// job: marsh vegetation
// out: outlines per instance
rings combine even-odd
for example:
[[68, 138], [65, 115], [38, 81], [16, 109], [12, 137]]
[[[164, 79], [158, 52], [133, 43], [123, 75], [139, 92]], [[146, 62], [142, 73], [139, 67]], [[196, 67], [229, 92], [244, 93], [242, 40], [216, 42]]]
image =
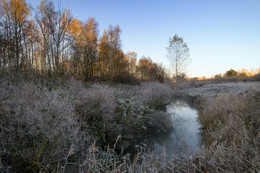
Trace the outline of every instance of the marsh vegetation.
[[[172, 84], [164, 84], [152, 82], [141, 83], [140, 85], [104, 84], [96, 84], [86, 83], [73, 79], [67, 79], [55, 78], [55, 82], [51, 79], [25, 79], [18, 81], [16, 77], [7, 75], [1, 78], [0, 91], [0, 110], [1, 160], [0, 168], [2, 172], [116, 172], [203, 172], [215, 170], [221, 172], [250, 172], [259, 170], [259, 90], [259, 82], [245, 83], [204, 85], [204, 88], [196, 88], [189, 85], [179, 90], [178, 95], [173, 95]], [[227, 90], [234, 88], [234, 84], [241, 89], [235, 92], [219, 92], [223, 86]], [[179, 98], [186, 99], [186, 101], [175, 100]]]
[[163, 65], [156, 63], [149, 57], [138, 58], [136, 52], [123, 52], [120, 36], [121, 30], [119, 26], [109, 26], [99, 37], [98, 22], [92, 17], [85, 21], [75, 18], [69, 9], [56, 8], [51, 0], [42, 0], [35, 10], [24, 0], [0, 0], [0, 172], [7, 173], [37, 172], [41, 173], [90, 172], [156, 172], [160, 173], [181, 172], [260, 172], [260, 73], [252, 74], [242, 71], [228, 70], [224, 75], [218, 74], [214, 78], [201, 80], [188, 78], [185, 73], [185, 68], [190, 60], [190, 53], [187, 42], [176, 34], [169, 40], [167, 55], [171, 62], [174, 73], [173, 77]]

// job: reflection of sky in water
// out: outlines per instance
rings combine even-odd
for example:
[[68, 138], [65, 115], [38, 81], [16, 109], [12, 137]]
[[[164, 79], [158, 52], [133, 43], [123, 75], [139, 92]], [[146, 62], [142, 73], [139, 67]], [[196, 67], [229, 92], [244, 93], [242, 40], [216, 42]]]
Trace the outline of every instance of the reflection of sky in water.
[[166, 155], [169, 157], [179, 152], [189, 153], [191, 154], [200, 149], [200, 125], [198, 121], [197, 120], [198, 113], [195, 109], [191, 108], [188, 104], [182, 101], [177, 101], [167, 106], [167, 110], [171, 115], [172, 122], [174, 127], [174, 131], [170, 134], [169, 135], [165, 135], [157, 136], [154, 143], [154, 151], [159, 153], [166, 152]]

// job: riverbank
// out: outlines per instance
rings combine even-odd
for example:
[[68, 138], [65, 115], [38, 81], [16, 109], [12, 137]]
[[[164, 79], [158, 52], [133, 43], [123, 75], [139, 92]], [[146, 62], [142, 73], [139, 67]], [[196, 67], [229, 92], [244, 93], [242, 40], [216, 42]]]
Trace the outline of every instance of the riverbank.
[[186, 86], [184, 83], [177, 93], [176, 96], [182, 98], [187, 98], [192, 100], [189, 100], [193, 103], [198, 103], [203, 100], [207, 101], [205, 100], [211, 99], [218, 96], [219, 95], [224, 93], [228, 93], [234, 95], [247, 95], [251, 97], [256, 93], [260, 93], [260, 82], [232, 82], [228, 83], [211, 84], [207, 84], [200, 86], [195, 86], [187, 84]]
[[[260, 82], [243, 82], [239, 83], [232, 83], [212, 84], [204, 85], [200, 87], [189, 86], [183, 86], [176, 94], [175, 98], [183, 100], [199, 111], [198, 119], [201, 124], [202, 143], [204, 147], [204, 150], [189, 156], [185, 155], [179, 155], [173, 159], [167, 164], [171, 169], [166, 171], [173, 172], [172, 170], [184, 172], [259, 172], [260, 168], [260, 155], [259, 151], [260, 141]], [[186, 165], [186, 167], [181, 168], [181, 166], [177, 168], [171, 166], [176, 165]]]
[[[240, 82], [236, 83], [230, 83], [210, 84], [199, 87], [188, 86], [182, 87], [178, 93], [179, 97], [190, 98], [191, 104], [195, 104], [199, 111], [198, 119], [202, 126], [202, 143], [208, 148], [203, 155], [211, 150], [214, 152], [212, 156], [217, 156], [215, 159], [215, 163], [219, 170], [229, 170], [232, 172], [250, 172], [259, 171], [260, 167], [259, 151], [260, 141], [260, 82]], [[240, 165], [235, 167], [234, 165]]]
[[58, 165], [66, 165], [69, 159], [72, 166], [79, 169], [80, 161], [90, 157], [91, 154], [95, 153], [96, 159], [105, 157], [104, 154], [110, 157], [124, 155], [133, 149], [137, 153], [137, 147], [142, 147], [142, 144], [146, 142], [155, 135], [166, 133], [170, 133], [173, 129], [169, 114], [159, 109], [170, 102], [172, 94], [172, 90], [168, 85], [159, 83], [151, 82], [142, 83], [136, 86], [128, 86], [120, 85], [114, 86], [96, 83], [92, 84], [85, 83], [72, 79], [67, 80], [49, 79], [40, 80], [36, 79], [19, 81], [2, 78], [0, 84], [0, 172], [5, 171], [10, 168], [13, 172], [19, 172], [19, 170], [25, 170], [37, 172], [41, 170], [55, 170]]
[[[232, 84], [204, 86], [201, 88], [189, 86], [183, 87], [177, 94], [181, 99], [189, 98], [199, 106], [199, 117], [202, 127], [205, 150], [192, 153], [179, 153], [169, 160], [163, 153], [147, 152], [144, 145], [149, 137], [171, 132], [174, 127], [165, 109], [156, 109], [168, 103], [171, 98], [172, 90], [166, 84], [148, 83], [136, 86], [124, 85], [111, 86], [100, 84], [85, 84], [76, 80], [52, 81], [41, 80], [18, 82], [2, 79], [0, 85], [0, 133], [1, 137], [0, 146], [0, 171], [27, 172], [135, 172], [248, 172], [260, 171], [259, 160], [259, 116], [258, 111], [259, 107], [258, 83], [251, 83], [253, 87], [248, 84], [242, 84], [244, 89], [239, 90]], [[125, 151], [128, 147], [137, 148], [134, 156]], [[233, 91], [243, 91], [233, 95]]]

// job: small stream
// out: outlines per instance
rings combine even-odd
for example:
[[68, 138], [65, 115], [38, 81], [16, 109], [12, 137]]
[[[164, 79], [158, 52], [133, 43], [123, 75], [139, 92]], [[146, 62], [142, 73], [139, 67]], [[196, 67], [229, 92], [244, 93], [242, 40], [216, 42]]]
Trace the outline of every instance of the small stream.
[[197, 119], [198, 113], [196, 109], [190, 107], [185, 101], [178, 100], [171, 103], [167, 106], [166, 111], [170, 114], [174, 129], [170, 134], [166, 135], [160, 135], [155, 137], [153, 142], [151, 148], [154, 152], [160, 154], [165, 153], [167, 157], [171, 157], [179, 153], [193, 154], [195, 152], [201, 150], [201, 141], [200, 128], [201, 126]]

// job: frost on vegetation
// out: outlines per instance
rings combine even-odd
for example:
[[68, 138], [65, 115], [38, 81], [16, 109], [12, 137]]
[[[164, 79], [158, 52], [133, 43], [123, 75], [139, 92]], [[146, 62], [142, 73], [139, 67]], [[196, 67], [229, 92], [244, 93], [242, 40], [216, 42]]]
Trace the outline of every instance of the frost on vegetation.
[[233, 144], [237, 144], [244, 140], [245, 141], [249, 140], [249, 133], [254, 136], [254, 129], [259, 129], [259, 124], [255, 123], [258, 121], [255, 114], [259, 109], [259, 95], [256, 94], [253, 98], [247, 96], [241, 95], [237, 95], [226, 93], [221, 93], [217, 97], [213, 99], [213, 98], [204, 103], [203, 108], [200, 115], [199, 114], [199, 119], [203, 127], [204, 131], [204, 135], [205, 143], [209, 145], [213, 143], [214, 141], [223, 142], [227, 145]]
[[167, 133], [171, 131], [173, 129], [169, 114], [168, 114], [164, 112], [153, 109], [146, 105], [135, 96], [134, 92], [129, 92], [125, 91], [121, 90], [123, 91], [117, 91], [116, 94], [116, 101], [118, 106], [117, 109], [117, 113], [118, 121], [123, 124], [123, 127], [126, 128], [127, 133], [124, 135], [130, 136], [134, 136], [134, 138], [146, 138], [152, 135], [158, 134], [161, 133]]
[[199, 87], [189, 87], [185, 88], [180, 92], [183, 94], [187, 94], [192, 97], [199, 97], [205, 99], [209, 99], [209, 100], [216, 97], [218, 95], [225, 92], [233, 95], [246, 95], [250, 94], [251, 95], [255, 93], [256, 92], [260, 92], [260, 82], [240, 82], [236, 83], [227, 83], [213, 84], [209, 84]]
[[77, 110], [82, 118], [85, 119], [91, 118], [92, 119], [99, 119], [103, 120], [107, 119], [111, 119], [115, 111], [116, 107], [116, 105], [113, 93], [113, 89], [112, 89], [105, 85], [93, 85], [90, 89], [86, 89], [81, 91], [79, 95], [80, 95], [80, 100], [77, 106]]
[[[33, 172], [69, 172], [73, 171], [80, 172], [198, 172], [228, 171], [233, 172], [252, 172], [259, 169], [259, 141], [256, 137], [259, 133], [259, 113], [255, 111], [259, 109], [259, 94], [250, 99], [241, 95], [219, 94], [218, 97], [206, 103], [201, 111], [200, 120], [210, 147], [204, 151], [188, 157], [184, 156], [176, 157], [173, 161], [158, 160], [156, 155], [148, 153], [139, 153], [132, 159], [127, 155], [120, 155], [114, 151], [124, 150], [137, 145], [147, 142], [150, 135], [169, 132], [173, 128], [168, 114], [155, 109], [141, 100], [140, 93], [152, 94], [155, 92], [147, 92], [155, 88], [143, 85], [136, 90], [132, 88], [113, 89], [103, 85], [93, 85], [87, 90], [81, 82], [71, 80], [65, 85], [50, 88], [44, 85], [32, 83], [22, 83], [15, 85], [3, 80], [0, 85], [0, 172], [17, 172], [27, 170]], [[98, 138], [97, 146], [89, 144], [95, 134]], [[101, 146], [113, 146], [104, 151]], [[155, 90], [157, 95], [159, 90]]]
[[127, 92], [123, 91], [117, 91], [116, 94], [117, 109], [117, 113], [122, 114], [122, 116], [126, 116], [135, 118], [139, 119], [143, 116], [142, 115], [151, 113], [153, 111], [148, 106], [143, 104], [142, 101], [138, 100], [134, 95], [134, 93]]
[[[260, 93], [256, 92], [253, 94], [248, 90], [242, 90], [245, 86], [245, 84], [227, 84], [221, 86], [229, 86], [226, 92], [219, 93], [214, 97], [207, 97], [207, 99], [203, 98], [201, 105], [201, 110], [198, 118], [202, 126], [202, 141], [206, 148], [203, 154], [206, 158], [204, 163], [208, 158], [210, 162], [206, 163], [205, 168], [210, 169], [217, 167], [225, 172], [228, 170], [232, 172], [255, 172], [255, 170], [259, 170], [259, 136], [259, 123]], [[233, 89], [230, 85], [235, 85], [241, 88], [238, 92], [228, 92]]]
[[76, 152], [83, 148], [88, 138], [88, 134], [79, 130], [80, 127], [77, 118], [74, 113], [74, 104], [68, 91], [60, 89], [50, 91], [45, 87], [38, 86], [32, 83], [23, 83], [13, 89], [13, 92], [8, 95], [8, 99], [0, 102], [0, 145], [1, 155], [5, 157], [5, 162], [11, 161], [14, 164], [19, 165], [23, 164], [30, 165], [29, 163], [39, 165], [42, 167], [55, 163], [59, 160], [63, 161], [73, 143], [74, 148], [74, 152]]
[[137, 89], [139, 90], [138, 93], [139, 99], [143, 101], [146, 104], [152, 107], [160, 107], [164, 106], [170, 102], [173, 92], [171, 88], [165, 84], [153, 82], [144, 82], [146, 83], [141, 83], [141, 87]]
[[2, 79], [1, 81], [0, 79], [0, 101], [5, 100], [7, 99], [9, 94], [13, 91], [14, 87], [11, 83], [6, 80]]
[[236, 116], [241, 113], [250, 111], [249, 110], [249, 109], [246, 98], [242, 96], [231, 95], [227, 93], [222, 93], [217, 96], [217, 97], [213, 99], [209, 99], [205, 104], [206, 104], [202, 112], [199, 117], [200, 121], [202, 122], [204, 126], [208, 126], [208, 125], [220, 122], [223, 123], [227, 122], [227, 119], [228, 115], [232, 114], [232, 115]]
[[121, 145], [125, 148], [132, 146], [134, 146], [140, 141], [146, 138], [147, 136], [147, 127], [144, 122], [144, 116], [151, 114], [153, 110], [151, 109], [136, 98], [132, 92], [128, 92], [123, 90], [120, 91], [118, 90], [115, 95], [116, 95], [117, 108], [116, 119], [115, 119], [118, 123], [122, 125], [122, 129], [120, 133], [122, 134], [122, 138]]
[[74, 78], [71, 78], [71, 80], [70, 78], [66, 84], [65, 90], [66, 88], [68, 91], [72, 96], [72, 97], [77, 98], [81, 95], [80, 94], [85, 88], [84, 83], [83, 85], [82, 81], [77, 80]]
[[84, 127], [86, 124], [91, 133], [97, 141], [99, 146], [105, 146], [114, 144], [117, 138], [121, 134], [122, 130], [122, 124], [115, 122], [116, 114], [116, 107], [117, 107], [114, 96], [114, 90], [105, 85], [93, 85], [88, 89], [82, 90], [79, 94], [80, 98], [76, 106], [76, 111], [79, 118]]

